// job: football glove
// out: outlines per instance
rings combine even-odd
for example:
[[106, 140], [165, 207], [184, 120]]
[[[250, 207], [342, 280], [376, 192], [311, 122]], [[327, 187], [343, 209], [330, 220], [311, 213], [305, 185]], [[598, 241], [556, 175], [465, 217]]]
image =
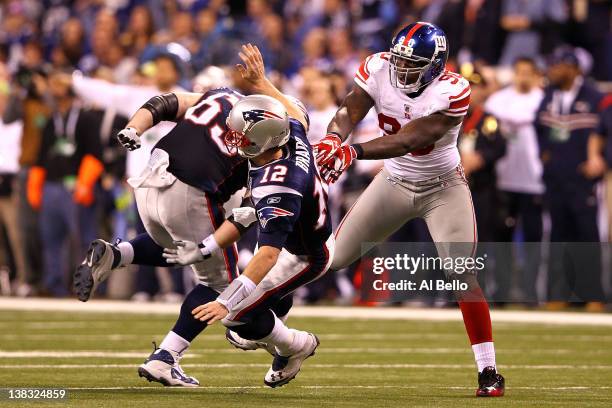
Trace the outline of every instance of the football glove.
[[332, 133], [328, 133], [325, 137], [318, 142], [313, 145], [313, 149], [315, 156], [316, 163], [320, 166], [326, 164], [332, 160], [335, 152], [339, 149], [342, 143], [341, 139], [338, 134]]
[[117, 137], [121, 144], [126, 148], [131, 151], [135, 150], [141, 147], [140, 137], [139, 136], [136, 129], [131, 127], [127, 127], [118, 132]]
[[212, 234], [205, 239], [200, 243], [197, 243], [192, 241], [180, 240], [174, 240], [173, 243], [177, 248], [164, 248], [162, 256], [165, 258], [167, 263], [172, 264], [178, 264], [184, 266], [200, 262], [211, 257], [213, 251], [219, 248], [219, 247]]
[[321, 167], [321, 175], [324, 181], [330, 184], [335, 182], [350, 165], [357, 156], [357, 153], [355, 149], [352, 145], [343, 145], [335, 152], [331, 161]]
[[257, 217], [256, 213], [255, 208], [246, 206], [248, 207], [242, 207], [234, 208], [232, 211], [233, 216], [235, 221], [247, 228], [254, 222], [257, 221]]

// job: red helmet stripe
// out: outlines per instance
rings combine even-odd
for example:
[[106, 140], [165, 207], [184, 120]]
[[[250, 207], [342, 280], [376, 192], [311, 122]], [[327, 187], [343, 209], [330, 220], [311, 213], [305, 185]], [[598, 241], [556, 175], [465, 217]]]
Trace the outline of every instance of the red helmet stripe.
[[420, 22], [417, 22], [414, 27], [409, 31], [404, 40], [403, 45], [407, 45], [409, 40], [411, 39], [416, 31], [425, 24]]

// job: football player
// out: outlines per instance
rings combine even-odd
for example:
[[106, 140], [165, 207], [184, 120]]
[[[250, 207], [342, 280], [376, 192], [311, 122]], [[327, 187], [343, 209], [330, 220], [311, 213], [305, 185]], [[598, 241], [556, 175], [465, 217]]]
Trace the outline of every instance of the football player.
[[[221, 250], [210, 234], [225, 221], [223, 205], [232, 194], [246, 186], [249, 163], [234, 150], [229, 150], [224, 142], [229, 114], [233, 107], [244, 96], [228, 88], [221, 88], [203, 94], [195, 93], [165, 94], [153, 97], [138, 110], [117, 137], [129, 149], [140, 148], [139, 135], [161, 121], [176, 121], [177, 125], [157, 143], [153, 150], [147, 167], [140, 176], [128, 181], [135, 190], [138, 210], [147, 232], [128, 242], [121, 242], [114, 245], [99, 239], [92, 242], [86, 258], [75, 272], [74, 281], [76, 291], [80, 300], [87, 301], [98, 285], [107, 278], [113, 270], [132, 263], [156, 266], [169, 266], [163, 255], [163, 247], [175, 248], [176, 242], [210, 236], [197, 246], [201, 257], [192, 267], [199, 278], [199, 283], [185, 298], [177, 321], [160, 345], [139, 369], [140, 376], [170, 386], [196, 386], [200, 383], [195, 378], [185, 375], [178, 362], [195, 338], [207, 325], [193, 318], [191, 311], [196, 306], [214, 299], [239, 275], [236, 265], [237, 255], [233, 244]], [[263, 73], [263, 61], [260, 72], [253, 73], [252, 64], [248, 61], [257, 49], [249, 44], [244, 47], [240, 55], [246, 65], [238, 68], [245, 79], [252, 83], [256, 92], [278, 99], [293, 118], [298, 118], [306, 123], [304, 111], [276, 89]], [[288, 298], [274, 307], [278, 316], [285, 316], [291, 304]], [[241, 222], [248, 224], [248, 215], [229, 220], [242, 228]]]
[[[249, 184], [250, 198], [255, 209], [258, 222], [257, 251], [240, 277], [232, 282], [215, 301], [200, 305], [192, 310], [195, 317], [210, 324], [220, 319], [233, 336], [274, 347], [274, 360], [264, 379], [265, 384], [271, 387], [283, 386], [297, 375], [304, 360], [313, 355], [319, 343], [317, 336], [304, 331], [290, 329], [275, 314], [271, 308], [298, 288], [322, 276], [330, 266], [334, 248], [330, 217], [327, 210], [327, 195], [319, 175], [307, 136], [305, 123], [288, 117], [285, 107], [273, 98], [261, 95], [250, 95], [237, 102], [230, 113], [228, 123], [230, 129], [225, 138], [226, 144], [238, 151], [241, 156], [249, 158]], [[170, 261], [184, 264], [199, 258], [195, 242], [183, 242], [175, 249], [165, 249], [166, 255]], [[228, 222], [214, 234], [216, 240], [222, 247], [240, 236], [240, 229]]]
[[[385, 159], [384, 167], [345, 216], [336, 231], [336, 250], [331, 269], [342, 269], [359, 258], [362, 242], [381, 242], [410, 219], [419, 217], [425, 220], [440, 257], [474, 257], [477, 241], [476, 226], [471, 196], [461, 167], [457, 139], [470, 99], [469, 82], [456, 73], [445, 70], [448, 53], [447, 39], [443, 31], [433, 24], [418, 22], [404, 27], [393, 39], [390, 51], [371, 55], [360, 65], [352, 89], [329, 124], [326, 137], [315, 146], [318, 164], [325, 166], [322, 175], [333, 182], [356, 159]], [[502, 396], [504, 392], [504, 378], [496, 372], [495, 355], [489, 309], [474, 273], [459, 274], [447, 269], [446, 278], [468, 283], [468, 291], [455, 291], [478, 367], [478, 396]], [[373, 106], [377, 112], [380, 127], [384, 136], [363, 144], [341, 145], [350, 133]]]

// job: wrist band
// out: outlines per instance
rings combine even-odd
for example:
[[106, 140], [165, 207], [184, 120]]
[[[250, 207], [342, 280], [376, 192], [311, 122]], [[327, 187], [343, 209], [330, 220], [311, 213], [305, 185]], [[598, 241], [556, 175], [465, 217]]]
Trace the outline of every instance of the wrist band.
[[341, 134], [337, 132], [331, 131], [332, 132], [327, 132], [327, 135], [333, 135], [337, 136], [340, 140], [344, 140], [343, 139]]
[[358, 159], [362, 159], [363, 157], [364, 152], [363, 147], [359, 144], [354, 144], [350, 146], [355, 150], [357, 160]]
[[200, 247], [200, 251], [206, 258], [206, 256], [210, 256], [214, 251], [220, 248], [213, 234], [211, 234], [200, 243], [198, 245], [199, 249]]

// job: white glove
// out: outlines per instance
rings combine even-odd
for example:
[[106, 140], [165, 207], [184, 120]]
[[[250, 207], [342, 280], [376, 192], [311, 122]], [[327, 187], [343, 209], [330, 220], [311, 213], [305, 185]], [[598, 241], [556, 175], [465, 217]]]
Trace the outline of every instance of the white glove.
[[177, 264], [185, 266], [200, 262], [211, 257], [213, 251], [219, 248], [212, 234], [200, 243], [193, 242], [193, 241], [176, 240], [172, 242], [177, 248], [164, 248], [162, 256], [165, 258], [167, 263], [172, 264]]
[[131, 151], [135, 150], [141, 147], [140, 137], [139, 136], [136, 129], [131, 127], [127, 127], [118, 132], [117, 137], [121, 144], [126, 148]]
[[241, 224], [245, 227], [249, 227], [253, 222], [257, 221], [257, 217], [256, 213], [255, 208], [251, 207], [240, 207], [232, 209], [233, 216], [235, 221]]

